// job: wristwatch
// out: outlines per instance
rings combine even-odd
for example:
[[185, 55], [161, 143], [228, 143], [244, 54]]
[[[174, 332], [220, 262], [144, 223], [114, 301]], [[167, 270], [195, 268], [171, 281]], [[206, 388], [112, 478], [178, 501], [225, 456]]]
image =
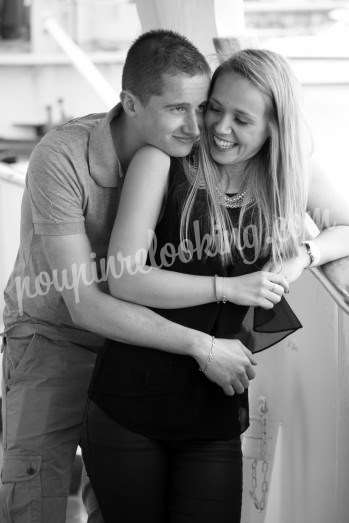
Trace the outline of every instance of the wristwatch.
[[302, 245], [304, 245], [310, 260], [308, 267], [312, 267], [318, 265], [320, 260], [320, 252], [318, 248], [314, 243], [315, 242], [307, 240], [302, 242]]

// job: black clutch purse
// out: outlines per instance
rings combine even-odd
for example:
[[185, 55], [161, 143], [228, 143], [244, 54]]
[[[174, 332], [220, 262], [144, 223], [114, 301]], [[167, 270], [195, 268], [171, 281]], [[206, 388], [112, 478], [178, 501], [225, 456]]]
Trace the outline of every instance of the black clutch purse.
[[302, 327], [302, 325], [284, 297], [282, 297], [281, 301], [274, 306], [273, 309], [265, 309], [258, 307], [250, 307], [245, 316], [240, 329], [233, 337], [238, 339], [249, 349], [254, 353], [259, 352], [271, 347]]

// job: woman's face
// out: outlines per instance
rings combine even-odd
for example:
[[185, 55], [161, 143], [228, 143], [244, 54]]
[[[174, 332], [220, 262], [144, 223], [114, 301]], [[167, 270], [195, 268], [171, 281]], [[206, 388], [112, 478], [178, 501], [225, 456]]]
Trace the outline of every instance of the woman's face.
[[205, 119], [205, 124], [208, 132], [209, 148], [212, 158], [220, 165], [240, 164], [243, 166], [246, 161], [252, 157], [260, 150], [268, 136], [268, 106], [266, 96], [250, 82], [236, 73], [224, 73], [217, 78], [208, 103]]

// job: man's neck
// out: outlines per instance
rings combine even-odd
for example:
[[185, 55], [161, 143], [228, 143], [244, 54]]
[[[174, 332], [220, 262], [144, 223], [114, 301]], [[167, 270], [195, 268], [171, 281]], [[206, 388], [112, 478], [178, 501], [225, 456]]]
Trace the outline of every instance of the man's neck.
[[126, 172], [129, 164], [136, 151], [145, 143], [140, 140], [139, 136], [130, 119], [126, 116], [123, 110], [118, 117], [114, 118], [111, 123], [111, 130], [114, 147], [123, 171]]

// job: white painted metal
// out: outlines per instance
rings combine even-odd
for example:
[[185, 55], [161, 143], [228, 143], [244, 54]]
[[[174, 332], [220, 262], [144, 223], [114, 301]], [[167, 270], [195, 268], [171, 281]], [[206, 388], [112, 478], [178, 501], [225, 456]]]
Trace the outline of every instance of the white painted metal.
[[[250, 397], [253, 416], [260, 394], [267, 398], [270, 411], [269, 415], [271, 420], [282, 423], [282, 450], [278, 468], [278, 480], [270, 486], [279, 489], [279, 504], [281, 512], [278, 518], [271, 517], [268, 506], [263, 516], [256, 512], [249, 498], [248, 491], [250, 472], [246, 463], [244, 510], [243, 523], [289, 523], [328, 522], [343, 523], [347, 521], [348, 507], [348, 461], [344, 461], [348, 455], [347, 442], [349, 437], [348, 408], [348, 381], [346, 373], [348, 369], [348, 342], [349, 316], [341, 312], [322, 286], [311, 275], [308, 271], [294, 286], [289, 300], [303, 325], [303, 329], [278, 346], [258, 355], [257, 377], [251, 386]], [[271, 490], [269, 501], [275, 500], [275, 492]]]
[[65, 52], [72, 62], [77, 70], [82, 74], [85, 79], [93, 88], [99, 97], [105, 104], [106, 109], [110, 109], [116, 102], [117, 95], [114, 88], [111, 85], [99, 71], [85, 52], [78, 46], [74, 42], [53, 17], [47, 17], [45, 20], [43, 25], [57, 43], [61, 49]]
[[215, 0], [215, 15], [218, 37], [245, 36], [246, 30], [243, 0], [236, 0], [232, 1], [226, 0]]
[[32, 52], [41, 54], [52, 53], [56, 53], [60, 50], [57, 44], [44, 29], [43, 24], [44, 19], [48, 16], [55, 16], [61, 22], [63, 22], [66, 28], [72, 28], [72, 21], [69, 13], [67, 10], [67, 3], [60, 0], [34, 0], [31, 2], [30, 15], [30, 23], [31, 29], [30, 36], [31, 48]]
[[172, 29], [186, 36], [206, 54], [210, 54], [214, 53], [212, 38], [217, 35], [215, 21], [214, 0], [136, 0], [136, 3], [143, 31], [161, 28]]

